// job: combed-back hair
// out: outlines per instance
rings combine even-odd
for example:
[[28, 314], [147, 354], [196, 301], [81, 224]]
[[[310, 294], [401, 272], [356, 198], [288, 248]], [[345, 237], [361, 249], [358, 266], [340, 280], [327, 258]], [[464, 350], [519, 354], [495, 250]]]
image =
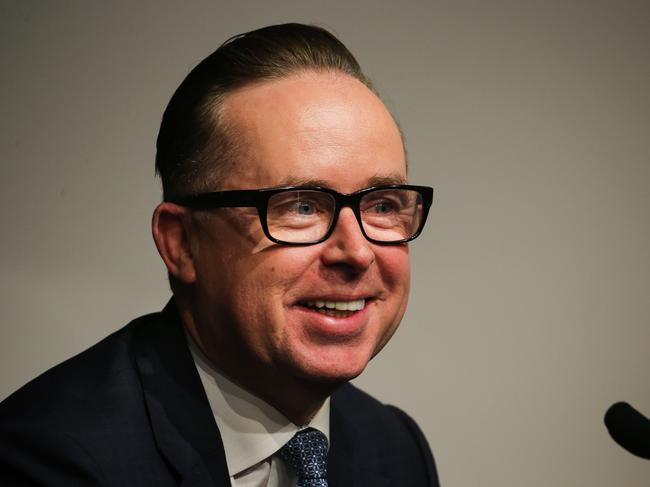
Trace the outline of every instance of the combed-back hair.
[[333, 34], [317, 26], [290, 23], [270, 26], [232, 37], [196, 66], [178, 87], [165, 110], [157, 140], [156, 171], [162, 181], [164, 200], [172, 200], [203, 191], [216, 190], [234, 161], [237, 151], [237, 136], [221, 115], [221, 108], [226, 95], [236, 89], [251, 83], [282, 78], [295, 73], [308, 70], [341, 72], [355, 78], [374, 91], [370, 82], [351, 53]]

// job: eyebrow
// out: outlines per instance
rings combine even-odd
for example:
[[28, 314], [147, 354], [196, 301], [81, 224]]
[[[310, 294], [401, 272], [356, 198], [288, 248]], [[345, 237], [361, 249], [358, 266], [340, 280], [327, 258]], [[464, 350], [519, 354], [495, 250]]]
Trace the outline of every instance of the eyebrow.
[[[331, 187], [331, 181], [329, 182], [322, 179], [289, 177], [274, 187], [293, 186], [318, 186], [327, 188]], [[368, 179], [365, 187], [396, 184], [406, 184], [406, 179], [402, 176], [396, 173], [395, 174], [383, 175], [375, 175]]]

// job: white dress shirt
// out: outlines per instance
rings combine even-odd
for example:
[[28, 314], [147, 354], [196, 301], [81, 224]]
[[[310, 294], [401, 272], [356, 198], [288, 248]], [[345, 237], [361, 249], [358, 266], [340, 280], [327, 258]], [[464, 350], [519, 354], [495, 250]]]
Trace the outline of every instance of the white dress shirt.
[[194, 361], [220, 432], [223, 443], [231, 483], [233, 487], [282, 487], [296, 485], [296, 475], [276, 454], [280, 448], [294, 436], [296, 432], [308, 426], [319, 430], [326, 436], [329, 444], [329, 420], [330, 402], [329, 397], [308, 425], [298, 426], [294, 424], [269, 404], [240, 387], [215, 369], [194, 343], [188, 334], [187, 339]]

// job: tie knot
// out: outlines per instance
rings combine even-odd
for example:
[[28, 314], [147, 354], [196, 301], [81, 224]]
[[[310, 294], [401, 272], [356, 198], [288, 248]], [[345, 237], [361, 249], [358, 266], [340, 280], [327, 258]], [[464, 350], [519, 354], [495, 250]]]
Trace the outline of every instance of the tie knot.
[[293, 438], [280, 449], [279, 454], [282, 459], [295, 470], [298, 476], [298, 487], [327, 487], [327, 470], [326, 465], [328, 446], [327, 439], [323, 433], [313, 428], [307, 428], [295, 434]]

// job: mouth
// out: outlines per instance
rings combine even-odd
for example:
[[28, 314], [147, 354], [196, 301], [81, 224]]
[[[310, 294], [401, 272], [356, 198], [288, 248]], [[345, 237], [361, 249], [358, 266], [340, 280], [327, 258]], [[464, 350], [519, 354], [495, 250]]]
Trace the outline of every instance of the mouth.
[[357, 312], [363, 310], [366, 305], [366, 299], [358, 299], [356, 300], [338, 300], [334, 301], [328, 300], [312, 300], [302, 301], [298, 303], [301, 306], [309, 309], [318, 313], [337, 318], [345, 318], [350, 316]]

